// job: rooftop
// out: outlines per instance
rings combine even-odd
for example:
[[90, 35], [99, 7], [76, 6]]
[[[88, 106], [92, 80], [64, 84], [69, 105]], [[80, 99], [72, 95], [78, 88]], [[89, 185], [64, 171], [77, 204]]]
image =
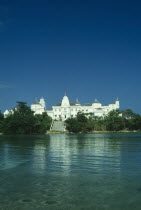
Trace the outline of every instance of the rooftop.
[[94, 102], [95, 103], [100, 103], [96, 98]]
[[37, 101], [34, 101], [33, 104], [41, 104]]
[[91, 106], [91, 104], [90, 103], [86, 103], [81, 106]]

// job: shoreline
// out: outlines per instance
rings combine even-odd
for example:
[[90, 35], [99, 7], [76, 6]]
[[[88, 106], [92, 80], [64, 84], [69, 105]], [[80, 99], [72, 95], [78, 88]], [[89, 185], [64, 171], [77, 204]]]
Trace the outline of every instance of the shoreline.
[[[43, 135], [58, 134], [73, 134], [77, 135], [82, 134], [109, 134], [116, 133], [114, 134], [127, 133], [141, 133], [141, 131], [131, 131], [124, 130], [120, 131], [95, 131], [84, 133], [74, 133], [66, 131], [62, 132], [58, 131], [55, 131], [51, 132], [53, 131], [48, 131], [44, 134], [23, 134], [28, 136], [29, 135], [35, 135], [35, 136], [39, 135]], [[0, 133], [0, 136], [9, 136], [11, 135], [7, 135]], [[19, 134], [15, 135], [12, 136], [14, 136], [21, 135]]]
[[95, 131], [84, 133], [74, 133], [66, 131], [62, 132], [56, 131], [49, 131], [45, 134], [104, 134], [108, 133], [106, 134], [111, 133], [141, 133], [141, 131], [132, 131], [123, 130], [119, 131]]

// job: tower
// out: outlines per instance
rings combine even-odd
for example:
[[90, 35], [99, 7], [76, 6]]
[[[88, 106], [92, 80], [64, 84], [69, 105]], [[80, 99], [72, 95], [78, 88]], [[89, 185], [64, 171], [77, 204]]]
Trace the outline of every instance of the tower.
[[46, 106], [44, 98], [43, 97], [39, 100], [41, 101], [39, 102], [45, 111]]
[[115, 102], [117, 109], [121, 108], [120, 107], [118, 96]]

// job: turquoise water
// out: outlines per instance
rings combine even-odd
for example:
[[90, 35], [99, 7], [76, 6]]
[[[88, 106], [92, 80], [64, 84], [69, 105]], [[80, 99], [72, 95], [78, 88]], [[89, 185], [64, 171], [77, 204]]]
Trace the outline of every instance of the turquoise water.
[[10, 136], [0, 136], [0, 210], [30, 210], [34, 209], [69, 210], [77, 210], [81, 209], [85, 210], [89, 209], [96, 210], [141, 210], [141, 134], [130, 134], [98, 134], [76, 135], [70, 135], [60, 134], [37, 136], [18, 136], [14, 137]]

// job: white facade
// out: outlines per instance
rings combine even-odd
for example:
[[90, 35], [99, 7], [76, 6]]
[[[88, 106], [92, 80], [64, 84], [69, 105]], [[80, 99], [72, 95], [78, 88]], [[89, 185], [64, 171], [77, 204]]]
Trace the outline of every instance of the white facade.
[[43, 96], [38, 103], [38, 101], [35, 101], [31, 106], [31, 110], [34, 111], [35, 114], [43, 114], [41, 113], [45, 112], [45, 105], [46, 107], [45, 102]]
[[[53, 106], [51, 110], [46, 110], [46, 106], [44, 98], [42, 97], [39, 102], [37, 101], [36, 101], [32, 104], [31, 105], [31, 110], [34, 111], [34, 114], [41, 114], [44, 112], [45, 112], [54, 120], [63, 120], [63, 121], [69, 118], [73, 118], [76, 117], [77, 113], [80, 112], [84, 113], [89, 115], [90, 113], [97, 117], [102, 117], [107, 115], [110, 111], [114, 110], [119, 109], [119, 101], [118, 99], [114, 102], [108, 105], [109, 106], [104, 106], [99, 102], [96, 100], [91, 104], [87, 104], [81, 105], [77, 99], [75, 103], [70, 103], [70, 102], [67, 96], [65, 95], [63, 98], [61, 103], [55, 106]], [[13, 114], [13, 110], [6, 110], [4, 113], [4, 117], [6, 117], [11, 114]]]
[[[31, 110], [34, 111], [34, 114], [43, 114], [41, 113], [46, 112], [45, 103], [43, 96], [38, 103], [38, 101], [35, 101], [31, 106]], [[4, 112], [4, 116], [5, 118], [14, 113], [13, 110], [7, 110]], [[16, 109], [16, 108], [17, 107], [13, 108]]]
[[87, 104], [81, 105], [77, 99], [75, 103], [70, 103], [70, 102], [67, 96], [65, 95], [63, 98], [61, 103], [55, 106], [53, 106], [51, 110], [45, 110], [45, 102], [43, 98], [42, 97], [38, 103], [38, 101], [34, 102], [31, 106], [31, 108], [35, 113], [36, 114], [42, 114], [43, 112], [47, 112], [47, 113], [52, 119], [57, 120], [66, 120], [67, 118], [76, 117], [76, 116], [78, 112], [82, 112], [88, 114], [88, 115], [93, 112], [94, 116], [101, 117], [107, 115], [110, 111], [114, 110], [119, 109], [119, 101], [118, 99], [114, 102], [108, 105], [109, 106], [104, 106], [99, 102], [96, 100], [91, 104]]

